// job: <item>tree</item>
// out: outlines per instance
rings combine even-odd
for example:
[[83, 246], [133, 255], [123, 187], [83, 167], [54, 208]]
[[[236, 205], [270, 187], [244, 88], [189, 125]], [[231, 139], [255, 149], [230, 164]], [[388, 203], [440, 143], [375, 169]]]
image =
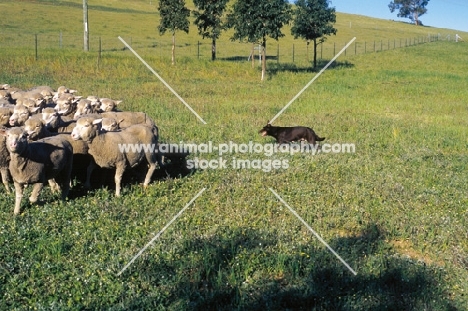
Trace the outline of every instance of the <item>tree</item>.
[[261, 44], [262, 48], [262, 75], [261, 80], [264, 80], [266, 72], [266, 43], [267, 37], [277, 40], [285, 35], [281, 32], [281, 28], [290, 21], [292, 12], [289, 2], [284, 0], [237, 0], [227, 18], [229, 27], [234, 29], [234, 33], [230, 40], [238, 40], [253, 43]]
[[333, 26], [336, 20], [335, 8], [329, 8], [329, 1], [325, 0], [297, 0], [295, 3], [296, 7], [294, 16], [293, 25], [291, 31], [295, 39], [300, 37], [306, 40], [308, 45], [311, 40], [314, 46], [314, 57], [313, 66], [316, 67], [317, 63], [317, 46], [326, 40], [325, 36], [336, 35], [337, 30]]
[[390, 10], [392, 13], [396, 10], [399, 10], [398, 17], [408, 18], [417, 25], [420, 25], [419, 17], [427, 12], [426, 6], [427, 6], [430, 0], [394, 0], [388, 5]]
[[158, 9], [161, 17], [160, 24], [158, 27], [160, 34], [163, 35], [168, 29], [172, 34], [172, 64], [175, 65], [175, 33], [177, 30], [181, 30], [187, 33], [189, 32], [189, 23], [188, 18], [190, 15], [190, 10], [185, 7], [185, 0], [160, 0]]
[[204, 38], [208, 37], [212, 39], [212, 60], [216, 60], [216, 41], [219, 37], [221, 33], [225, 28], [222, 21], [222, 17], [224, 12], [226, 8], [226, 5], [229, 0], [194, 0], [194, 4], [199, 11], [194, 11], [193, 14], [195, 18], [194, 24], [197, 25], [199, 33]]

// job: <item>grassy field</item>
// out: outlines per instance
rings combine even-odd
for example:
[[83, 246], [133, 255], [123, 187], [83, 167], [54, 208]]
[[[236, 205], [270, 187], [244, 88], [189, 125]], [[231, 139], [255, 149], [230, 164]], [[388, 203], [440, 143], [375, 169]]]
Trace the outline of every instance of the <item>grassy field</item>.
[[[271, 156], [237, 152], [221, 155], [228, 168], [197, 170], [187, 174], [159, 171], [153, 183], [145, 190], [130, 178], [124, 186], [122, 198], [114, 198], [112, 185], [85, 193], [78, 181], [66, 202], [62, 202], [45, 187], [40, 205], [24, 205], [24, 214], [13, 217], [14, 197], [0, 188], [0, 310], [427, 310], [465, 310], [468, 303], [468, 177], [466, 173], [468, 138], [467, 100], [468, 56], [466, 43], [440, 41], [375, 53], [342, 56], [273, 123], [280, 126], [309, 125], [330, 144], [354, 143], [355, 153], [293, 154], [277, 153]], [[106, 51], [97, 64], [97, 52], [84, 53], [77, 49], [43, 48], [37, 61], [32, 47], [15, 47], [0, 40], [0, 82], [27, 89], [35, 85], [66, 86], [79, 90], [79, 95], [96, 95], [123, 100], [122, 109], [147, 112], [158, 124], [163, 142], [262, 144], [274, 141], [260, 136], [257, 131], [278, 113], [316, 74], [306, 62], [269, 61], [267, 81], [260, 82], [260, 68], [251, 68], [250, 62], [225, 59], [213, 62], [180, 54], [176, 66], [170, 66], [170, 55], [142, 52], [146, 60], [208, 124], [204, 125], [128, 50]], [[1, 20], [2, 29], [25, 34], [60, 30], [80, 33], [80, 0], [59, 5], [51, 1], [1, 2], [0, 9], [12, 18]], [[103, 36], [125, 35], [135, 38], [145, 24], [148, 1], [100, 1], [90, 15], [99, 20]], [[346, 42], [353, 36], [367, 40], [391, 40], [399, 36], [427, 35], [427, 28], [351, 15], [339, 14], [337, 42]], [[272, 188], [358, 273], [354, 276], [268, 189]], [[288, 167], [266, 172], [259, 168], [235, 169], [230, 166], [234, 158], [252, 161], [282, 160], [288, 162]], [[118, 273], [203, 187], [205, 191], [126, 271]], [[219, 160], [218, 153], [191, 154], [190, 159]], [[193, 31], [184, 37], [192, 42], [199, 40]], [[20, 22], [25, 19], [38, 26], [35, 30]], [[288, 35], [280, 44], [297, 42]], [[52, 25], [43, 24], [43, 19], [54, 20]], [[446, 30], [430, 29], [439, 34]]]

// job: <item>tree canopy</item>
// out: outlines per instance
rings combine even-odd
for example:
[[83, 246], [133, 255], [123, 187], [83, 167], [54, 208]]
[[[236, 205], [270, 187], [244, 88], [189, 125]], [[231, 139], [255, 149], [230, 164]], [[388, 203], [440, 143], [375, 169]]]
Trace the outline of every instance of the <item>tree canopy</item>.
[[158, 10], [159, 10], [161, 19], [158, 28], [161, 35], [165, 33], [167, 30], [171, 31], [173, 40], [172, 49], [172, 64], [176, 63], [175, 62], [175, 33], [178, 29], [188, 33], [190, 24], [188, 18], [190, 15], [190, 10], [185, 7], [185, 0], [160, 0]]
[[233, 6], [232, 10], [228, 15], [228, 23], [229, 27], [234, 29], [234, 33], [230, 40], [237, 40], [252, 43], [259, 43], [262, 47], [262, 80], [264, 79], [266, 70], [266, 59], [265, 50], [267, 37], [277, 40], [285, 35], [281, 31], [282, 27], [290, 21], [292, 13], [290, 3], [286, 0], [238, 0]]
[[226, 5], [229, 0], [194, 0], [194, 3], [198, 11], [192, 11], [195, 18], [194, 24], [197, 25], [199, 33], [203, 39], [207, 37], [212, 39], [212, 60], [216, 60], [216, 40], [220, 37], [221, 31], [226, 28], [222, 20], [223, 14], [226, 8]]
[[332, 26], [336, 21], [336, 17], [335, 8], [329, 7], [329, 1], [325, 0], [297, 0], [295, 3], [296, 7], [294, 16], [295, 15], [291, 32], [295, 39], [302, 38], [308, 41], [313, 41], [314, 45], [314, 68], [317, 64], [317, 45], [322, 43], [326, 40], [325, 36], [336, 34], [337, 30]]
[[408, 18], [417, 25], [421, 25], [419, 18], [421, 16], [427, 12], [426, 6], [427, 6], [430, 0], [393, 0], [388, 6], [392, 13], [397, 10], [400, 12], [396, 15], [399, 17]]

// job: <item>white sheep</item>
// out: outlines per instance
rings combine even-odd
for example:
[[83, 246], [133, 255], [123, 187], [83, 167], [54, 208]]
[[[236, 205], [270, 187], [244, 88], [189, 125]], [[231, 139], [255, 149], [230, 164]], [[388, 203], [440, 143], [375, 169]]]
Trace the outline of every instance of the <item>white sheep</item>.
[[123, 101], [119, 100], [114, 100], [107, 98], [102, 98], [98, 101], [100, 101], [100, 105], [99, 110], [100, 112], [104, 112], [117, 111], [117, 106]]
[[78, 119], [80, 117], [84, 115], [98, 113], [98, 106], [96, 102], [94, 102], [88, 98], [86, 99], [80, 99], [77, 104], [76, 107], [76, 111], [74, 115], [74, 119]]
[[[89, 152], [92, 155], [94, 162], [93, 164], [103, 168], [116, 168], [115, 174], [116, 196], [120, 196], [122, 176], [127, 167], [135, 167], [145, 160], [148, 162], [149, 166], [143, 185], [146, 187], [150, 182], [158, 161], [158, 155], [155, 151], [141, 149], [134, 152], [122, 152], [118, 147], [127, 144], [134, 144], [142, 146], [151, 146], [156, 147], [158, 142], [158, 138], [150, 127], [140, 124], [129, 127], [118, 132], [113, 132], [101, 133], [98, 128], [102, 120], [89, 117], [83, 117], [77, 120], [76, 125], [71, 134], [72, 138], [76, 140], [82, 139], [88, 142]], [[92, 166], [88, 172], [88, 181], [92, 170]]]
[[10, 155], [8, 150], [6, 146], [6, 138], [2, 135], [0, 135], [0, 173], [2, 178], [2, 182], [4, 185], [7, 193], [11, 193], [9, 184], [11, 181], [9, 170]]
[[52, 132], [66, 132], [70, 133], [74, 126], [75, 120], [65, 116], [63, 116], [54, 109], [52, 108], [45, 108], [42, 112], [42, 119], [47, 128]]
[[10, 117], [9, 122], [10, 127], [20, 126], [24, 125], [25, 121], [29, 118], [32, 112], [27, 107], [22, 104], [16, 104], [13, 109], [13, 113]]
[[73, 94], [65, 93], [61, 95], [55, 100], [56, 105], [55, 108], [57, 112], [64, 116], [72, 115], [76, 112], [76, 108], [78, 101], [83, 97], [79, 96], [74, 96]]
[[8, 107], [0, 107], [0, 126], [6, 127], [9, 126], [9, 120], [14, 110]]
[[62, 199], [66, 198], [69, 191], [73, 157], [73, 150], [71, 144], [64, 138], [60, 136], [49, 137], [38, 141], [29, 143], [27, 137], [27, 133], [21, 128], [15, 127], [10, 129], [0, 131], [1, 134], [6, 137], [6, 145], [10, 155], [10, 162], [9, 167], [14, 183], [16, 195], [14, 211], [15, 215], [20, 213], [20, 209], [24, 186], [28, 184], [34, 184], [32, 192], [29, 199], [31, 203], [37, 202], [39, 194], [43, 187], [44, 183], [51, 180], [59, 182], [55, 184], [61, 188], [61, 195]]

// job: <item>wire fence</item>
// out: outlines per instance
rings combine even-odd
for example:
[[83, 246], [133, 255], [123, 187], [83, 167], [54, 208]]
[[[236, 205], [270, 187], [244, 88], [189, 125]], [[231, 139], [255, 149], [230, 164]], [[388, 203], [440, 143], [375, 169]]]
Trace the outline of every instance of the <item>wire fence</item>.
[[[31, 50], [37, 59], [42, 51], [49, 49], [62, 49], [83, 50], [84, 36], [72, 34], [55, 33], [27, 34], [0, 32], [0, 48], [18, 48]], [[438, 41], [458, 41], [460, 37], [456, 35], [429, 34], [425, 36], [402, 38], [383, 39], [368, 41], [356, 41], [344, 51], [343, 56], [356, 55], [370, 53], [374, 53]], [[285, 63], [310, 63], [313, 59], [313, 43], [297, 40], [293, 43], [285, 43], [269, 40], [266, 47], [267, 60]], [[250, 61], [254, 58], [260, 60], [261, 47], [250, 43], [243, 43], [233, 42], [225, 39], [216, 41], [216, 56], [218, 60], [243, 61]], [[172, 41], [166, 37], [152, 38], [127, 37], [121, 36], [125, 41], [141, 55], [150, 55], [154, 57], [166, 58], [170, 57], [172, 48]], [[207, 60], [211, 59], [212, 47], [208, 40], [197, 41], [193, 39], [183, 42], [176, 42], [176, 51], [177, 57], [185, 57], [196, 59]], [[117, 37], [89, 36], [89, 52], [96, 53], [100, 56], [104, 53], [115, 53], [127, 49]], [[348, 43], [328, 40], [317, 46], [317, 59], [331, 59]]]

